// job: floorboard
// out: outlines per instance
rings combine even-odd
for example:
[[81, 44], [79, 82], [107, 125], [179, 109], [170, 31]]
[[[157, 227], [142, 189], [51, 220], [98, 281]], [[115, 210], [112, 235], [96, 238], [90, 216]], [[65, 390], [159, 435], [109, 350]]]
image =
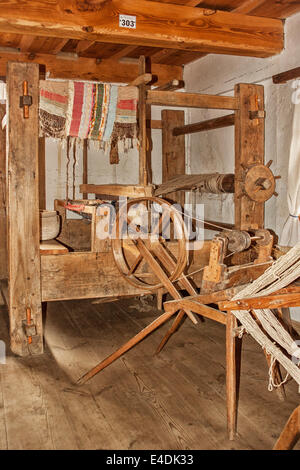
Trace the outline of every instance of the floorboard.
[[[75, 381], [86, 371], [112, 352], [154, 319], [159, 313], [155, 307], [155, 299], [126, 299], [115, 302], [101, 303], [86, 300], [49, 303], [45, 323], [45, 353], [41, 356], [20, 359], [7, 351], [6, 364], [0, 364], [0, 449], [211, 449], [271, 449], [291, 412], [300, 403], [296, 385], [292, 380], [286, 385], [287, 400], [282, 404], [275, 393], [267, 391], [267, 365], [261, 348], [249, 337], [245, 338], [243, 346], [242, 374], [238, 421], [238, 437], [234, 442], [227, 440], [226, 425], [225, 369], [225, 327], [209, 320], [195, 326], [187, 319], [158, 356], [153, 353], [171, 323], [162, 327], [84, 386], [78, 387]], [[8, 343], [8, 325], [6, 308], [0, 306], [0, 339]], [[300, 449], [300, 442], [295, 448]]]

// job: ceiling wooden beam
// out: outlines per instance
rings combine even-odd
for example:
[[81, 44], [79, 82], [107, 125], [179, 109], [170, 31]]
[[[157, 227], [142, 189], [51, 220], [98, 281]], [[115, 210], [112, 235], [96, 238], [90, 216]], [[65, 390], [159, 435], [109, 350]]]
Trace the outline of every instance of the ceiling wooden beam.
[[[0, 76], [6, 76], [6, 66], [8, 61], [21, 62], [34, 62], [43, 65], [49, 73], [49, 78], [73, 79], [122, 83], [130, 83], [139, 75], [138, 64], [128, 64], [110, 60], [104, 58], [99, 64], [94, 58], [74, 57], [67, 58], [49, 54], [34, 54], [33, 59], [29, 60], [30, 54], [18, 53], [0, 52]], [[160, 64], [153, 64], [152, 69], [152, 75], [158, 77], [157, 85], [163, 84], [175, 78], [182, 81], [183, 75], [183, 68], [178, 66], [171, 66]]]
[[264, 3], [265, 3], [265, 0], [247, 0], [243, 2], [242, 3], [239, 7], [238, 7], [233, 10], [237, 13], [246, 14], [247, 14], [254, 10], [256, 8], [260, 6]]
[[[6, 32], [28, 34], [51, 37], [56, 37], [115, 43], [132, 44], [155, 47], [162, 47], [200, 52], [224, 53], [260, 57], [266, 57], [279, 53], [283, 48], [283, 24], [281, 20], [249, 16], [232, 13], [153, 2], [149, 9], [149, 2], [145, 0], [114, 0], [104, 3], [100, 11], [80, 11], [75, 8], [76, 3], [69, 0], [52, 2], [51, 14], [49, 14], [49, 5], [42, 0], [15, 2], [15, 0], [9, 0], [4, 3], [0, 3], [0, 32]], [[136, 15], [137, 23], [136, 29], [119, 28], [119, 14]], [[73, 8], [65, 8], [66, 5], [73, 5]]]

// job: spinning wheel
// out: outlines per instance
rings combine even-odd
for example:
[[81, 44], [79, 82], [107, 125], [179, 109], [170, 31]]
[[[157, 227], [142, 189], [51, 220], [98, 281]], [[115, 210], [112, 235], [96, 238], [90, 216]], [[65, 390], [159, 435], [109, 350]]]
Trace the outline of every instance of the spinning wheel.
[[[152, 291], [156, 290], [164, 285], [171, 283], [181, 276], [187, 264], [186, 237], [186, 229], [183, 219], [177, 209], [168, 202], [158, 197], [145, 197], [131, 200], [119, 209], [116, 218], [114, 238], [112, 242], [112, 250], [115, 262], [119, 270], [128, 282], [137, 287]], [[172, 240], [171, 244], [166, 244], [166, 240]]]

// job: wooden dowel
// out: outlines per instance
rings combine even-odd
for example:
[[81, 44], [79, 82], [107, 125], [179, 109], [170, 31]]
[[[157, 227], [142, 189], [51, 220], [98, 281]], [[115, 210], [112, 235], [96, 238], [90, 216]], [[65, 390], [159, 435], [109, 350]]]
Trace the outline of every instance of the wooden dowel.
[[173, 79], [175, 80], [173, 80], [155, 88], [156, 91], [173, 91], [178, 90], [184, 88], [185, 84], [183, 80]]
[[138, 86], [142, 84], [147, 84], [151, 82], [153, 77], [151, 73], [145, 73], [139, 76], [135, 79], [128, 85], [132, 86]]
[[300, 67], [296, 67], [296, 68], [277, 74], [272, 77], [274, 85], [275, 84], [283, 84], [290, 80], [296, 79], [300, 77]]
[[226, 127], [234, 125], [235, 121], [235, 114], [232, 114], [204, 121], [179, 127], [173, 129], [173, 135], [176, 136], [190, 134], [205, 131]]

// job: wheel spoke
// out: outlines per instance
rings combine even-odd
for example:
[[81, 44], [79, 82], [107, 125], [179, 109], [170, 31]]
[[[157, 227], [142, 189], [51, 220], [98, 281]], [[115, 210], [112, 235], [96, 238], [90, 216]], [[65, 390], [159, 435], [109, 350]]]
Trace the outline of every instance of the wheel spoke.
[[135, 260], [128, 273], [128, 275], [129, 275], [133, 274], [135, 270], [138, 266], [142, 260], [143, 258], [143, 257], [140, 253]]

